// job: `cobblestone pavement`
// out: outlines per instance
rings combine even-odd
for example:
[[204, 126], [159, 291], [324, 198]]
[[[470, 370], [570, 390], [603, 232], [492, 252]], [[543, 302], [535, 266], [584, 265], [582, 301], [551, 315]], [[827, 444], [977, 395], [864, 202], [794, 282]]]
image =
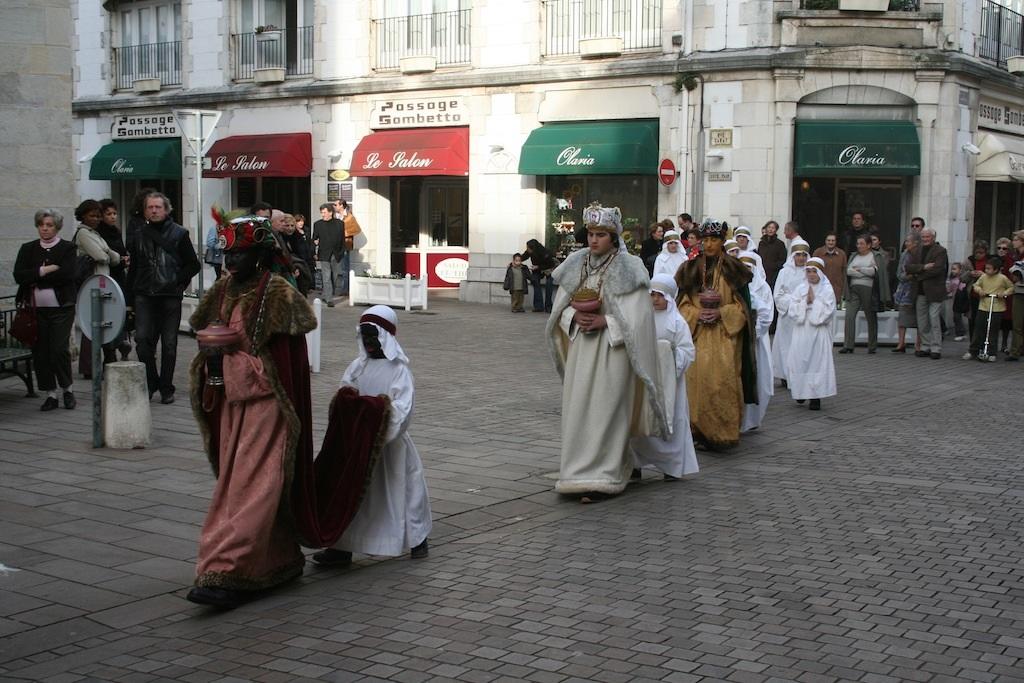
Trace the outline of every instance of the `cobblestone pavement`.
[[[617, 499], [584, 507], [551, 492], [558, 456], [560, 388], [542, 339], [544, 316], [440, 299], [425, 313], [400, 313], [399, 337], [413, 361], [418, 398], [412, 433], [426, 464], [436, 519], [429, 560], [361, 561], [347, 571], [327, 571], [309, 565], [302, 580], [230, 613], [213, 613], [183, 600], [193, 574], [199, 528], [213, 485], [183, 393], [171, 407], [154, 404], [155, 444], [145, 451], [91, 450], [87, 397], [76, 411], [38, 412], [39, 399], [22, 399], [16, 379], [0, 386], [0, 681], [404, 681], [668, 682], [709, 681], [1024, 681], [1024, 488], [1016, 431], [1021, 365], [958, 361], [963, 344], [950, 344], [940, 362], [893, 354], [837, 356], [840, 395], [814, 414], [777, 394], [765, 425], [726, 457], [701, 454], [701, 474], [670, 484], [651, 475]], [[360, 308], [324, 309], [328, 341], [323, 370], [314, 380], [317, 439], [339, 374], [354, 352], [354, 327]], [[194, 342], [180, 339], [181, 371]]]

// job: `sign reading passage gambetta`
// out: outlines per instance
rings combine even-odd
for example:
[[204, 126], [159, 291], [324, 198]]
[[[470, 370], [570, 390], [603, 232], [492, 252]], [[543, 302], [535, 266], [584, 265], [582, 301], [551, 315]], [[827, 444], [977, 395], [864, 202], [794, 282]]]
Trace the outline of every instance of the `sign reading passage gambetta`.
[[371, 115], [370, 128], [377, 130], [400, 128], [460, 126], [468, 125], [468, 111], [463, 98], [448, 96], [398, 100], [392, 99], [376, 102]]
[[179, 137], [180, 133], [172, 112], [163, 112], [165, 113], [120, 115], [116, 116], [111, 129], [111, 137], [115, 140], [127, 140], [149, 138]]
[[982, 98], [979, 103], [978, 114], [978, 127], [1012, 133], [1019, 135], [1024, 135], [1024, 107], [1019, 105], [992, 99]]

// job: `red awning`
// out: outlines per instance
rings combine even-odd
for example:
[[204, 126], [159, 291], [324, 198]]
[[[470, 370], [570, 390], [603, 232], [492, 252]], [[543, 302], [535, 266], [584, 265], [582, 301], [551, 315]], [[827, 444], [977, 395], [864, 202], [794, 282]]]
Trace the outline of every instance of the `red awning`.
[[422, 176], [439, 175], [468, 176], [469, 142], [467, 127], [444, 128], [405, 129], [380, 131], [365, 136], [356, 147], [349, 172], [354, 176]]
[[210, 167], [202, 172], [205, 178], [251, 177], [308, 177], [312, 172], [311, 133], [294, 133], [289, 134], [245, 135], [228, 137], [215, 142], [206, 155]]

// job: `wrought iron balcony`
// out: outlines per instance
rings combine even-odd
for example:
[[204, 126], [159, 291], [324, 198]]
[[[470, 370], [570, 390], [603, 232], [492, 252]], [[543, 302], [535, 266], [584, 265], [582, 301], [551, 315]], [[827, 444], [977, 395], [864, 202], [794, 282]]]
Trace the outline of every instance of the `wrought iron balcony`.
[[[836, 10], [840, 9], [840, 0], [799, 0], [801, 10]], [[921, 0], [889, 0], [888, 11], [893, 11], [914, 12], [921, 11]]]
[[313, 71], [314, 43], [314, 26], [264, 30], [260, 32], [233, 34], [232, 39], [234, 70], [234, 80], [250, 80], [254, 78], [254, 72], [259, 69], [284, 69], [287, 76], [311, 75]]
[[115, 76], [115, 87], [120, 90], [132, 89], [134, 82], [151, 79], [159, 79], [161, 86], [180, 85], [182, 81], [181, 70], [181, 41], [175, 41], [122, 47], [113, 49]]
[[405, 57], [424, 56], [434, 57], [437, 66], [469, 64], [471, 60], [471, 9], [377, 19], [372, 21], [376, 46], [376, 70], [398, 70], [400, 60]]
[[978, 39], [978, 57], [995, 63], [1002, 68], [1006, 68], [1006, 61], [1008, 57], [1024, 55], [1024, 16], [991, 0], [981, 0], [981, 24]]
[[545, 37], [544, 52], [545, 56], [571, 55], [580, 53], [580, 40], [612, 38], [622, 39], [622, 51], [648, 50], [660, 48], [662, 43], [662, 0], [543, 0], [545, 27]]

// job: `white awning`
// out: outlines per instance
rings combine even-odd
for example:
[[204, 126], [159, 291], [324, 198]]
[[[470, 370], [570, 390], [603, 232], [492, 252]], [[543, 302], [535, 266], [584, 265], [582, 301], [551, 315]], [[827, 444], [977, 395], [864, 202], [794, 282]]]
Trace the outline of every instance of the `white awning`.
[[1024, 139], [996, 133], [987, 133], [981, 136], [978, 145], [980, 152], [975, 169], [975, 180], [980, 181], [1011, 182], [1024, 182]]

